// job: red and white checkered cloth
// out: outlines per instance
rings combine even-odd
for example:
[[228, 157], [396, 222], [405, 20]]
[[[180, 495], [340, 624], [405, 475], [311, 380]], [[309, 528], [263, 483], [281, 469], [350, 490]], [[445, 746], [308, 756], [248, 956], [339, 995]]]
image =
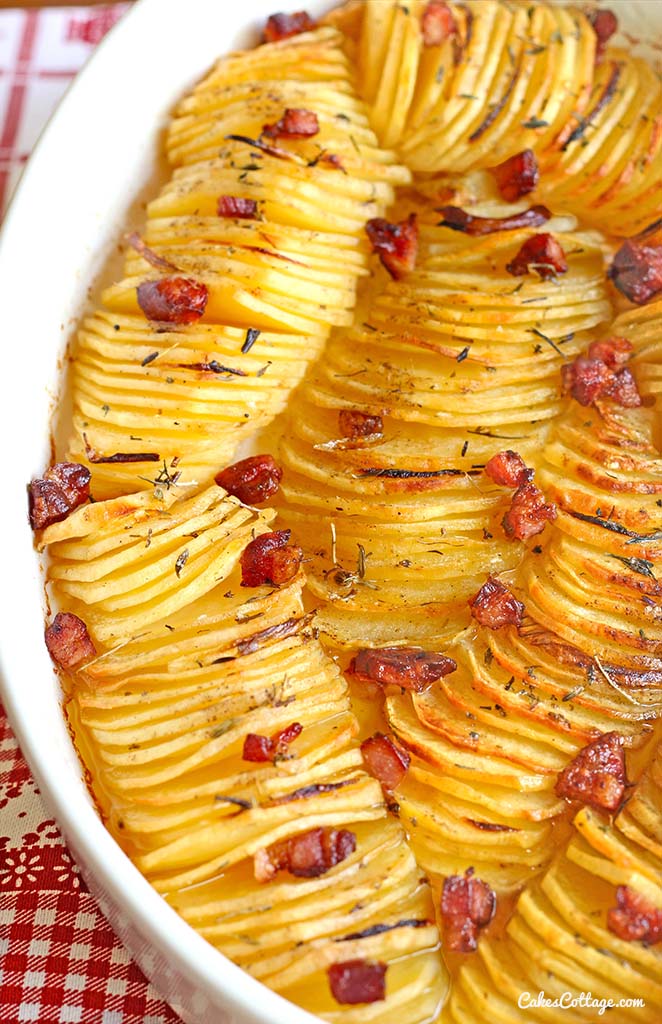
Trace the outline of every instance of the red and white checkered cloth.
[[26, 161], [44, 125], [72, 79], [87, 59], [93, 49], [123, 13], [128, 4], [119, 3], [106, 6], [0, 11], [0, 217], [4, 211]]
[[[60, 1024], [177, 1024], [179, 1019], [160, 999], [113, 934], [83, 882], [54, 824], [45, 810], [28, 767], [17, 746], [0, 703], [0, 1023], [34, 1022]], [[68, 85], [93, 48], [121, 15], [126, 3], [103, 7], [0, 11], [0, 212], [1, 216], [42, 127]]]

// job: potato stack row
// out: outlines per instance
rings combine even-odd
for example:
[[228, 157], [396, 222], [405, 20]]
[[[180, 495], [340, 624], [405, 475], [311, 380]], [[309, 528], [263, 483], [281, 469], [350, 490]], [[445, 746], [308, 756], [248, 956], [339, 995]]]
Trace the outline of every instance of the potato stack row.
[[[317, 620], [325, 633], [339, 647], [395, 642], [428, 643], [446, 639], [466, 622], [466, 602], [490, 573], [516, 568], [522, 557], [522, 547], [507, 540], [498, 523], [503, 514], [503, 489], [495, 487], [482, 471], [486, 461], [498, 449], [515, 448], [527, 460], [540, 451], [552, 420], [561, 410], [560, 366], [593, 340], [610, 315], [600, 249], [593, 240], [562, 229], [556, 236], [566, 252], [570, 269], [551, 285], [534, 273], [514, 278], [506, 268], [532, 230], [501, 231], [476, 239], [434, 224], [440, 218], [426, 211], [416, 269], [399, 282], [378, 276], [376, 298], [349, 332], [338, 332], [290, 404], [279, 453], [284, 469], [281, 512], [309, 553], [309, 589], [323, 604]], [[380, 434], [356, 441], [343, 437], [338, 417], [346, 409], [381, 417]]]
[[[650, 441], [651, 415], [629, 410], [605, 425], [596, 412], [570, 407], [555, 425], [545, 450], [539, 478], [546, 497], [557, 503], [558, 517], [524, 558], [516, 576], [501, 576], [525, 606], [522, 628], [469, 628], [448, 651], [458, 662], [458, 670], [425, 693], [390, 696], [386, 702], [387, 719], [396, 736], [414, 755], [408, 775], [397, 792], [402, 819], [412, 833], [412, 845], [419, 861], [432, 875], [444, 877], [472, 865], [500, 891], [512, 891], [548, 862], [554, 851], [553, 825], [566, 808], [554, 791], [559, 772], [599, 733], [618, 731], [628, 747], [637, 748], [647, 739], [647, 721], [656, 717], [662, 704], [662, 626], [659, 615], [662, 544], [659, 509], [662, 481], [658, 449]], [[617, 462], [629, 469], [616, 475], [609, 470]]]
[[[628, 802], [613, 821], [586, 807], [576, 815], [570, 840], [564, 844], [545, 873], [522, 892], [505, 932], [499, 939], [483, 938], [477, 954], [460, 967], [450, 998], [440, 1018], [444, 1024], [480, 1024], [487, 1020], [513, 1024], [547, 1021], [564, 1012], [535, 1005], [539, 991], [550, 999], [577, 998], [589, 992], [594, 1000], [612, 1000], [616, 1007], [606, 1014], [620, 1024], [658, 1021], [662, 1004], [662, 953], [658, 947], [622, 939], [608, 927], [609, 913], [618, 906], [618, 887], [624, 887], [659, 912], [662, 907], [662, 831], [659, 810], [662, 794], [662, 753], [659, 747]], [[573, 1022], [592, 1021], [599, 1011], [599, 1002], [589, 1005], [577, 1003], [564, 1009]], [[621, 1000], [643, 1000], [639, 1005], [619, 1005]]]
[[[153, 885], [213, 945], [278, 992], [330, 1020], [390, 1022], [395, 1012], [412, 1024], [432, 1019], [445, 994], [448, 979], [437, 950], [439, 941], [431, 895], [398, 824], [389, 818], [380, 784], [365, 772], [344, 678], [317, 641], [301, 601], [302, 572], [279, 589], [267, 584], [246, 589], [239, 562], [248, 542], [269, 533], [274, 513], [252, 510], [214, 485], [164, 510], [160, 501], [137, 495], [84, 506], [43, 533], [50, 557], [49, 577], [57, 606], [78, 615], [87, 625], [97, 653], [76, 675], [67, 709], [101, 811], [113, 835]], [[328, 870], [308, 875], [281, 870], [268, 881], [258, 871], [271, 848], [315, 831], [351, 836], [352, 848]], [[329, 986], [328, 967], [356, 960], [382, 965], [386, 972], [386, 998], [369, 1007], [339, 1006]], [[270, 738], [297, 724], [298, 730], [279, 755], [255, 763], [245, 748], [248, 735]]]
[[[335, 29], [327, 27], [221, 59], [209, 76], [178, 107], [168, 133], [167, 150], [174, 174], [148, 208], [144, 233], [128, 244], [123, 279], [105, 290], [102, 307], [84, 321], [75, 350], [72, 371], [74, 430], [68, 456], [91, 467], [94, 496], [101, 499], [155, 486], [155, 478], [177, 475], [177, 493], [207, 484], [244, 438], [276, 417], [310, 363], [319, 356], [332, 326], [351, 323], [357, 280], [365, 274], [368, 248], [363, 231], [366, 218], [379, 215], [393, 200], [394, 188], [411, 177], [376, 140], [364, 103], [356, 97], [351, 68]], [[190, 323], [149, 320], [138, 302], [138, 286], [176, 277], [207, 288], [205, 313]], [[287, 109], [305, 110], [317, 118], [317, 132], [306, 138], [262, 135], [266, 126], [277, 125]], [[248, 213], [223, 213], [221, 199], [248, 201]]]
[[576, 7], [480, 0], [449, 4], [452, 19], [436, 27], [426, 25], [426, 0], [404, 4], [391, 0], [365, 0], [363, 15], [354, 29], [362, 93], [370, 108], [371, 122], [383, 144], [397, 148], [404, 163], [418, 175], [458, 175], [492, 167], [527, 148], [535, 150], [541, 169], [540, 196], [557, 210], [570, 210], [611, 235], [629, 236], [648, 225], [659, 214], [662, 160], [662, 83], [653, 67], [628, 49], [600, 43], [588, 13]]

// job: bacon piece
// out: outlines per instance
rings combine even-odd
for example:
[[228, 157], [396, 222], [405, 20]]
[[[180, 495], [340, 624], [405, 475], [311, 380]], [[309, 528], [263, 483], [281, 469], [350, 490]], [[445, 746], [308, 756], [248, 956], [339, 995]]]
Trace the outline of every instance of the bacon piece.
[[276, 733], [272, 739], [277, 753], [285, 753], [289, 744], [301, 734], [303, 730], [303, 726], [298, 722], [293, 722], [288, 726]]
[[414, 647], [386, 647], [380, 649], [364, 648], [359, 650], [348, 666], [348, 672], [361, 682], [376, 682], [383, 686], [392, 685], [416, 692], [423, 692], [439, 679], [457, 670], [457, 663], [452, 659], [436, 652], [430, 652]]
[[70, 670], [93, 657], [96, 653], [96, 648], [90, 637], [85, 622], [73, 613], [58, 613], [53, 621], [45, 631], [45, 642], [50, 655], [54, 662], [60, 667], [66, 670]]
[[276, 843], [265, 849], [259, 850], [255, 856], [254, 869], [256, 880], [262, 882], [272, 880], [280, 870], [286, 870], [294, 876], [310, 878], [319, 877], [344, 860], [356, 850], [356, 836], [352, 831], [319, 827]]
[[303, 553], [300, 547], [287, 544], [292, 532], [288, 529], [264, 534], [257, 537], [248, 544], [241, 556], [242, 581], [240, 586], [255, 587], [265, 584], [280, 586], [290, 581], [296, 576], [303, 558]]
[[515, 489], [525, 482], [529, 481], [533, 475], [533, 471], [527, 468], [525, 463], [520, 454], [512, 450], [504, 450], [491, 457], [485, 465], [485, 473], [497, 485]]
[[568, 267], [564, 251], [559, 242], [549, 233], [540, 233], [530, 237], [521, 247], [515, 257], [506, 266], [507, 272], [514, 276], [521, 276], [529, 273], [529, 269], [534, 269], [543, 280], [547, 280], [567, 271]]
[[595, 359], [580, 355], [572, 363], [564, 365], [561, 370], [563, 390], [583, 406], [589, 406], [602, 394], [607, 383], [614, 375], [607, 365], [599, 359]]
[[254, 762], [273, 762], [276, 757], [285, 755], [289, 744], [301, 734], [303, 728], [300, 723], [294, 722], [281, 731], [274, 734], [271, 738], [263, 735], [250, 733], [245, 737], [242, 756], [243, 760]]
[[258, 213], [258, 205], [256, 200], [227, 195], [223, 195], [218, 198], [217, 209], [218, 216], [242, 219], [257, 219]]
[[521, 626], [525, 607], [501, 581], [490, 575], [475, 596], [468, 601], [473, 618], [481, 625], [496, 630], [509, 625]]
[[422, 13], [421, 26], [423, 45], [427, 47], [440, 45], [449, 38], [457, 34], [458, 28], [449, 5], [445, 0], [429, 0]]
[[559, 775], [555, 787], [555, 795], [571, 800], [576, 800], [598, 809], [616, 811], [622, 802], [626, 786], [625, 759], [622, 738], [616, 731], [603, 734], [583, 748]]
[[416, 213], [412, 213], [404, 220], [397, 222], [390, 222], [383, 218], [373, 218], [366, 223], [366, 231], [374, 252], [379, 255], [380, 262], [396, 281], [414, 269], [417, 257], [419, 232]]
[[268, 17], [264, 31], [264, 42], [276, 42], [312, 30], [316, 27], [316, 23], [305, 10], [289, 13], [276, 13]]
[[89, 499], [91, 474], [88, 468], [76, 463], [57, 463], [45, 471], [44, 477], [32, 480], [28, 489], [30, 523], [33, 530], [42, 529], [54, 523], [62, 521], [75, 509]]
[[231, 465], [216, 475], [215, 483], [245, 504], [254, 506], [265, 502], [278, 492], [283, 471], [270, 454], [263, 454], [249, 457]]
[[381, 732], [377, 732], [361, 744], [361, 750], [368, 772], [379, 781], [387, 792], [391, 792], [401, 783], [405, 776], [410, 763], [410, 757], [408, 753], [394, 744], [392, 740]]
[[662, 245], [647, 245], [643, 242], [626, 241], [616, 253], [608, 272], [608, 277], [619, 291], [635, 304], [643, 305], [662, 291]]
[[493, 919], [496, 909], [496, 895], [489, 885], [474, 876], [474, 868], [468, 868], [463, 876], [455, 875], [447, 877], [444, 882], [441, 901], [441, 914], [444, 927], [444, 941], [446, 948], [456, 952], [472, 953], [477, 947], [478, 932]]
[[597, 38], [595, 57], [598, 63], [604, 55], [608, 41], [619, 28], [617, 16], [610, 9], [589, 9], [584, 12], [592, 26]]
[[273, 740], [267, 736], [249, 733], [245, 737], [242, 754], [242, 759], [251, 762], [269, 762], [273, 760]]
[[336, 1002], [342, 1005], [351, 1005], [364, 1004], [382, 1001], [386, 998], [386, 985], [385, 981], [387, 966], [384, 962], [354, 959], [330, 965], [327, 970], [331, 992]]
[[204, 283], [181, 277], [169, 277], [154, 281], [144, 281], [137, 287], [137, 301], [142, 311], [149, 320], [166, 323], [189, 324], [198, 321], [204, 313], [208, 302], [208, 289]]
[[383, 421], [381, 416], [368, 414], [355, 410], [342, 409], [338, 414], [339, 429], [343, 437], [354, 439], [370, 436], [377, 433], [381, 433], [383, 429]]
[[662, 909], [655, 907], [642, 895], [627, 885], [619, 885], [616, 892], [617, 907], [609, 910], [607, 916], [607, 928], [624, 941], [640, 941], [647, 945], [653, 945], [662, 941]]
[[620, 336], [613, 336], [600, 341], [592, 342], [588, 350], [589, 357], [602, 360], [610, 369], [618, 369], [626, 365], [633, 351], [633, 345], [627, 338]]
[[472, 236], [481, 236], [501, 231], [513, 230], [526, 227], [538, 227], [547, 221], [553, 214], [544, 206], [539, 204], [531, 207], [527, 210], [501, 218], [490, 218], [475, 216], [456, 206], [450, 205], [441, 207], [436, 211], [442, 214], [443, 218], [438, 225], [466, 233]]
[[590, 344], [587, 355], [580, 355], [570, 364], [565, 365], [562, 369], [562, 382], [564, 391], [568, 393], [583, 406], [589, 406], [604, 394], [624, 407], [638, 407], [643, 403], [631, 370], [624, 365], [632, 351], [632, 346], [628, 339], [621, 337], [614, 337]]
[[556, 506], [552, 503], [546, 503], [542, 492], [531, 480], [527, 480], [518, 487], [513, 497], [510, 508], [503, 517], [502, 524], [507, 537], [519, 540], [526, 540], [542, 532], [547, 522], [555, 521], [557, 514]]
[[513, 202], [522, 196], [529, 193], [535, 189], [539, 180], [539, 170], [536, 157], [532, 149], [526, 149], [516, 154], [490, 170], [496, 180], [497, 186], [502, 197], [509, 202]]
[[304, 139], [312, 137], [319, 133], [319, 122], [316, 114], [310, 110], [299, 108], [286, 108], [283, 115], [277, 122], [263, 126], [262, 134], [270, 138]]
[[642, 399], [635, 379], [631, 371], [628, 367], [623, 367], [606, 385], [605, 390], [605, 394], [619, 405], [626, 408], [633, 408], [642, 406]]

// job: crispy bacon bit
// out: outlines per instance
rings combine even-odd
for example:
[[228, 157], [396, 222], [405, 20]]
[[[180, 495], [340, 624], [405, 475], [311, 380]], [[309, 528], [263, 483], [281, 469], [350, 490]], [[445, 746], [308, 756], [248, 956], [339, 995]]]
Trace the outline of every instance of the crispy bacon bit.
[[383, 432], [383, 421], [381, 416], [368, 414], [355, 410], [342, 409], [339, 413], [338, 419], [339, 429], [343, 437], [354, 439], [370, 436]]
[[455, 671], [458, 667], [454, 660], [439, 653], [426, 651], [420, 648], [410, 647], [388, 647], [379, 649], [365, 648], [359, 650], [348, 666], [348, 670], [358, 681], [366, 683], [375, 682], [383, 686], [390, 685], [399, 686], [404, 689], [420, 693], [426, 690], [437, 680]]
[[588, 353], [591, 358], [599, 359], [603, 362], [611, 369], [618, 369], [623, 367], [628, 362], [633, 350], [633, 345], [627, 338], [620, 336], [613, 336], [601, 341], [592, 342], [589, 348]]
[[423, 43], [425, 47], [441, 45], [447, 39], [457, 34], [457, 25], [448, 3], [443, 0], [429, 0], [423, 11], [421, 25]]
[[352, 854], [356, 848], [356, 836], [352, 831], [318, 827], [257, 851], [254, 862], [254, 873], [257, 881], [262, 882], [271, 881], [280, 870], [286, 870], [291, 874], [298, 877], [314, 878], [324, 874]]
[[289, 744], [301, 734], [303, 730], [303, 726], [299, 722], [294, 722], [289, 725], [275, 734], [272, 739], [277, 753], [285, 753]]
[[491, 172], [495, 177], [500, 194], [506, 201], [513, 202], [522, 196], [531, 192], [536, 188], [539, 178], [539, 170], [536, 157], [532, 149], [526, 149], [491, 169]]
[[662, 245], [647, 245], [643, 242], [626, 241], [616, 253], [608, 272], [608, 276], [617, 289], [622, 292], [632, 303], [643, 305], [662, 291]]
[[563, 390], [583, 406], [590, 406], [604, 391], [606, 384], [614, 374], [602, 360], [580, 355], [572, 363], [564, 365], [561, 370]]
[[528, 469], [520, 454], [512, 450], [504, 450], [491, 457], [485, 465], [485, 473], [497, 485], [515, 489], [525, 482], [530, 481], [534, 471]]
[[154, 281], [144, 281], [137, 287], [137, 302], [148, 320], [165, 323], [188, 324], [198, 321], [204, 313], [208, 302], [208, 289], [204, 283], [181, 277], [169, 277]]
[[524, 612], [524, 606], [500, 580], [490, 576], [474, 597], [469, 600], [469, 604], [473, 618], [481, 625], [496, 630], [508, 625], [521, 626]]
[[617, 907], [609, 910], [607, 916], [607, 928], [624, 941], [640, 941], [647, 945], [653, 945], [662, 941], [662, 909], [655, 907], [642, 895], [627, 885], [619, 885], [616, 893]]
[[277, 13], [270, 16], [267, 20], [264, 31], [264, 42], [276, 42], [312, 30], [316, 27], [316, 23], [304, 9], [298, 12], [286, 13]]
[[416, 213], [412, 213], [403, 221], [392, 223], [383, 218], [373, 218], [366, 223], [366, 231], [374, 252], [379, 255], [380, 262], [396, 281], [414, 269], [417, 257], [419, 232]]
[[630, 369], [626, 367], [615, 374], [612, 380], [609, 381], [605, 389], [605, 394], [619, 405], [625, 408], [632, 408], [642, 406], [642, 399], [635, 379]]
[[503, 517], [502, 524], [507, 537], [519, 540], [526, 540], [542, 532], [547, 522], [555, 521], [557, 514], [557, 510], [554, 504], [545, 502], [543, 493], [532, 481], [527, 480], [518, 487], [513, 497], [510, 508]]
[[50, 655], [54, 662], [60, 667], [66, 670], [70, 670], [93, 657], [96, 653], [96, 649], [90, 637], [85, 622], [73, 613], [58, 613], [53, 621], [45, 631], [45, 642]]
[[364, 1004], [382, 1001], [386, 998], [386, 985], [385, 981], [387, 966], [384, 962], [357, 959], [341, 962], [330, 965], [327, 970], [331, 992], [337, 1003], [344, 1005]]
[[372, 776], [376, 778], [387, 792], [391, 792], [401, 783], [405, 776], [410, 763], [410, 757], [408, 753], [394, 744], [390, 738], [378, 732], [361, 743], [361, 750], [367, 769]]
[[282, 470], [270, 454], [249, 457], [229, 466], [215, 476], [215, 483], [245, 504], [252, 506], [262, 504], [277, 493], [282, 477]]
[[288, 544], [291, 533], [290, 529], [261, 534], [248, 544], [241, 556], [242, 579], [241, 586], [254, 587], [269, 584], [280, 586], [290, 581], [296, 576], [303, 558], [303, 553], [300, 547]]
[[632, 351], [632, 344], [624, 337], [614, 337], [590, 344], [587, 355], [579, 355], [573, 362], [562, 367], [562, 382], [564, 391], [568, 393], [583, 406], [588, 406], [604, 395], [625, 407], [638, 407], [643, 403], [632, 373], [625, 365]]
[[596, 52], [596, 61], [600, 61], [604, 54], [608, 40], [611, 38], [618, 29], [618, 20], [615, 14], [609, 9], [589, 9], [584, 12], [587, 18], [591, 24], [597, 37]]
[[553, 215], [544, 205], [535, 205], [525, 211], [501, 218], [490, 218], [475, 216], [456, 206], [448, 205], [440, 208], [436, 211], [441, 213], [443, 218], [438, 225], [466, 233], [472, 236], [481, 236], [501, 231], [513, 230], [526, 227], [538, 227], [547, 221]]
[[269, 762], [273, 760], [273, 742], [271, 738], [263, 735], [250, 733], [245, 736], [242, 754], [242, 759], [246, 761], [258, 763], [261, 762]]
[[256, 200], [227, 195], [223, 195], [218, 198], [217, 209], [218, 216], [242, 219], [257, 219], [258, 213], [258, 205]]
[[622, 802], [626, 786], [625, 759], [622, 738], [617, 732], [611, 732], [602, 735], [584, 747], [559, 775], [555, 787], [555, 795], [571, 800], [578, 800], [595, 808], [616, 811]]
[[530, 237], [521, 247], [515, 257], [506, 266], [507, 272], [514, 276], [521, 276], [529, 273], [530, 269], [534, 269], [543, 280], [547, 280], [567, 271], [568, 267], [564, 251], [559, 242], [550, 233], [540, 233]]
[[263, 126], [262, 134], [270, 138], [304, 139], [312, 137], [319, 133], [319, 122], [316, 114], [310, 110], [299, 108], [286, 108], [284, 114], [277, 122]]
[[496, 910], [496, 894], [486, 883], [475, 877], [473, 868], [468, 868], [463, 876], [455, 875], [447, 877], [444, 882], [441, 901], [441, 914], [444, 927], [444, 941], [446, 948], [456, 952], [472, 953], [477, 947], [478, 931], [491, 922]]
[[31, 480], [28, 490], [30, 524], [33, 530], [42, 529], [54, 523], [62, 521], [75, 509], [88, 500], [90, 492], [90, 472], [88, 468], [76, 463], [57, 463], [45, 471], [44, 478]]
[[281, 731], [276, 733], [271, 738], [263, 735], [250, 733], [245, 737], [242, 756], [243, 760], [254, 762], [273, 762], [276, 757], [282, 757], [286, 754], [289, 744], [301, 734], [303, 728], [300, 723], [294, 722]]

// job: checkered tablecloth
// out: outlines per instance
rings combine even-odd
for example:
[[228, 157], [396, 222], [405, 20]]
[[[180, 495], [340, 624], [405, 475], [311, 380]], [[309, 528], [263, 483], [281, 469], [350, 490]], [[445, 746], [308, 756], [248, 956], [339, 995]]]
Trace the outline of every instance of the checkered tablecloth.
[[[31, 1022], [65, 1024], [175, 1024], [179, 1019], [160, 999], [117, 940], [85, 886], [53, 820], [48, 817], [28, 767], [17, 746], [0, 703], [0, 1023]], [[58, 8], [41, 11], [0, 10], [0, 210], [2, 214], [43, 125], [74, 75], [126, 5], [121, 4], [98, 8]]]

